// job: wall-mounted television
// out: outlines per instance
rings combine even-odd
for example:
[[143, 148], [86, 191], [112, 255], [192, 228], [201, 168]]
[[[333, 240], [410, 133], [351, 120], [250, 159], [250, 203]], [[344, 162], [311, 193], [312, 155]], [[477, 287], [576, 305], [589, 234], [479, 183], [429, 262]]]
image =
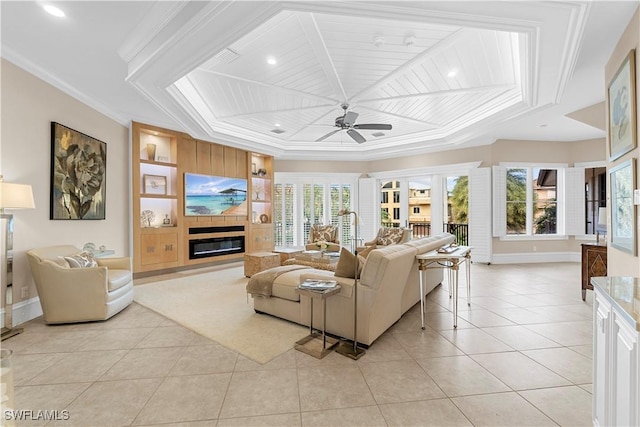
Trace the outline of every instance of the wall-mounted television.
[[221, 215], [238, 216], [247, 216], [247, 180], [243, 179], [188, 173], [184, 173], [185, 199], [185, 216], [217, 216]]

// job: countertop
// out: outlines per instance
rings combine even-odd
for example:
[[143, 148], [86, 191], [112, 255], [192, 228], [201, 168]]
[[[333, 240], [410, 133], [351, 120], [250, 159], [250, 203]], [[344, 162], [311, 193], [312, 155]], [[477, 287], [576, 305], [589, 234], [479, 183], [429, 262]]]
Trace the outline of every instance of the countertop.
[[640, 332], [640, 278], [628, 277], [591, 277], [591, 284], [604, 295], [611, 304], [619, 308], [619, 311], [623, 313], [625, 319], [635, 330]]

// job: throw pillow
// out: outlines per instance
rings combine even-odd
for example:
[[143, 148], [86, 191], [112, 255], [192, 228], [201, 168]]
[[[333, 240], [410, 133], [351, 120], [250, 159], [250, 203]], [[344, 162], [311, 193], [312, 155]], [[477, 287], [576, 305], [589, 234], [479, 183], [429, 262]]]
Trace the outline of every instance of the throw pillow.
[[389, 245], [398, 243], [402, 239], [403, 229], [399, 228], [385, 228], [380, 231], [377, 240], [377, 245]]
[[356, 265], [358, 268], [358, 275], [360, 271], [360, 264], [358, 258], [348, 250], [342, 247], [339, 259], [335, 269], [335, 276], [346, 278], [355, 278], [356, 270]]
[[57, 258], [50, 260], [52, 261], [58, 265], [63, 268], [68, 268], [70, 267], [69, 264], [64, 257], [60, 256], [55, 257]]
[[320, 241], [331, 242], [335, 242], [336, 228], [331, 225], [314, 225], [311, 230], [311, 244]]
[[81, 252], [81, 253], [69, 256], [65, 256], [64, 258], [68, 263], [70, 268], [84, 268], [97, 267], [97, 262], [93, 256], [93, 255], [87, 252]]
[[365, 248], [359, 251], [358, 252], [358, 256], [360, 256], [366, 259], [371, 251], [376, 248], [373, 246], [366, 246]]

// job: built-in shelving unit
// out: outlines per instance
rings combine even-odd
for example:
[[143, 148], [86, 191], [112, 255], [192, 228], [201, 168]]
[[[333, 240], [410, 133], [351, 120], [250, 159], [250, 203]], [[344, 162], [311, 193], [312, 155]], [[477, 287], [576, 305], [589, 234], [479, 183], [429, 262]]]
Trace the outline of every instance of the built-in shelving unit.
[[265, 156], [258, 153], [251, 153], [251, 208], [252, 212], [250, 218], [251, 222], [250, 245], [251, 251], [268, 251], [273, 249], [273, 208], [272, 204], [273, 198], [273, 158], [269, 156]]
[[[147, 273], [234, 259], [241, 259], [245, 252], [273, 250], [273, 158], [259, 153], [254, 153], [210, 142], [197, 140], [183, 133], [134, 122], [132, 128], [133, 213], [134, 273]], [[187, 174], [203, 175], [212, 178], [235, 178], [237, 186], [246, 184], [245, 200], [235, 200], [232, 211], [221, 214], [207, 213], [194, 215], [192, 209], [185, 213], [185, 178]]]
[[134, 252], [134, 271], [139, 272], [169, 268], [179, 266], [182, 257], [179, 242], [179, 227], [181, 204], [179, 186], [177, 148], [179, 133], [151, 126], [134, 123], [132, 131], [133, 167], [133, 184]]

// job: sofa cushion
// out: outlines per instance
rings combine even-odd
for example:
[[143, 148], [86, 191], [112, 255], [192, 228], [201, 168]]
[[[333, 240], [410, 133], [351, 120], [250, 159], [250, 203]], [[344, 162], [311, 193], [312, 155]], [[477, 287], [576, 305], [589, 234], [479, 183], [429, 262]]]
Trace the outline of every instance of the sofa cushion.
[[296, 290], [297, 287], [300, 282], [300, 274], [309, 269], [301, 269], [279, 275], [273, 282], [272, 291], [272, 297], [275, 297], [296, 302], [300, 300], [300, 296]]
[[63, 257], [68, 263], [69, 267], [74, 268], [86, 268], [97, 267], [97, 262], [93, 256], [93, 255], [87, 252], [82, 252], [77, 254]]
[[111, 292], [120, 288], [126, 285], [132, 281], [132, 275], [130, 270], [108, 269], [108, 292]]

